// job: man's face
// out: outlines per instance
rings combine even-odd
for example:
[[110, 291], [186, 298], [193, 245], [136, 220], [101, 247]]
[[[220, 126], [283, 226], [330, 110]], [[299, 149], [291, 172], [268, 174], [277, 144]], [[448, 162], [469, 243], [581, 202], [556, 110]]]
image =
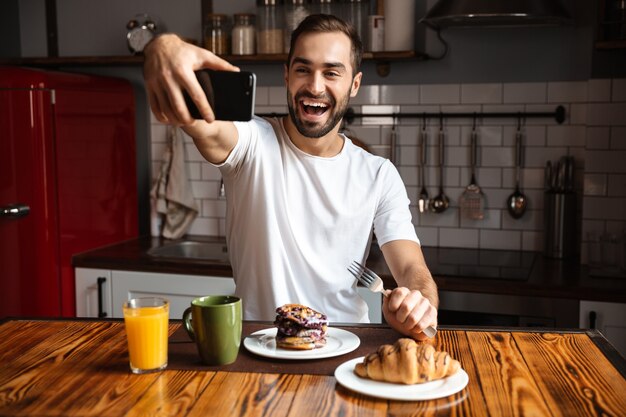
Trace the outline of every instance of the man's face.
[[292, 60], [289, 67], [285, 71], [285, 78], [287, 86], [287, 98], [290, 116], [299, 133], [309, 138], [318, 138], [326, 135], [340, 122], [348, 108], [349, 98], [355, 96], [358, 90], [362, 74], [358, 73], [354, 78], [352, 74], [353, 70], [351, 63], [351, 44], [349, 39], [345, 34], [338, 32], [330, 33], [313, 33], [301, 35], [295, 45]]

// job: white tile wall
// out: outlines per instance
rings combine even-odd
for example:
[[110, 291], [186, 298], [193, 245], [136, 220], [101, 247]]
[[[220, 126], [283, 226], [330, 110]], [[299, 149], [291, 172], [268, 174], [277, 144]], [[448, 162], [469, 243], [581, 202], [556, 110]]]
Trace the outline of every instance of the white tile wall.
[[546, 103], [547, 89], [546, 83], [510, 83], [508, 84], [504, 84], [503, 89], [503, 103]]
[[[518, 119], [478, 118], [479, 148], [476, 178], [484, 193], [485, 220], [479, 221], [462, 218], [458, 205], [459, 197], [469, 182], [469, 138], [473, 118], [445, 120], [445, 161], [444, 180], [445, 192], [451, 200], [451, 207], [442, 214], [419, 214], [416, 205], [421, 184], [419, 176], [419, 138], [423, 122], [422, 118], [397, 120], [397, 167], [406, 184], [416, 229], [423, 245], [541, 251], [543, 238], [543, 173], [546, 160], [557, 161], [562, 155], [573, 155], [576, 160], [577, 191], [581, 196], [580, 220], [582, 241], [581, 260], [586, 263], [589, 238], [611, 231], [621, 232], [626, 226], [626, 79], [598, 79], [585, 82], [558, 82], [417, 85], [366, 85], [352, 102], [356, 111], [367, 113], [403, 112], [408, 113], [553, 111], [556, 105], [565, 105], [567, 120], [561, 125], [549, 119], [524, 119], [524, 167], [522, 171], [522, 189], [529, 199], [528, 210], [520, 220], [512, 219], [505, 208], [505, 201], [514, 189], [514, 140]], [[190, 185], [201, 209], [189, 233], [204, 235], [224, 235], [226, 204], [219, 196], [220, 174], [218, 169], [205, 162], [188, 137], [185, 148]], [[393, 118], [385, 117], [359, 120], [348, 127], [348, 133], [366, 143], [372, 152], [386, 157], [390, 154], [389, 139]], [[437, 166], [439, 118], [427, 119], [427, 161], [424, 181], [431, 198], [438, 193], [439, 173]], [[257, 113], [286, 113], [284, 87], [258, 87], [257, 92]], [[152, 139], [151, 152], [153, 176], [158, 169], [167, 142], [166, 128], [152, 117]]]
[[476, 103], [480, 104], [491, 103], [501, 103], [503, 94], [502, 89], [502, 84], [465, 84], [461, 86], [461, 103]]
[[579, 82], [556, 82], [548, 83], [548, 102], [554, 103], [571, 102], [569, 103], [582, 102], [586, 102], [588, 95], [588, 81], [581, 81]]
[[611, 97], [611, 79], [597, 79], [595, 80], [589, 80], [588, 97], [588, 102], [603, 102], [610, 101]]
[[582, 241], [581, 262], [588, 263], [589, 251], [599, 247], [598, 242], [602, 236], [615, 235], [626, 240], [626, 127], [626, 79], [600, 80], [589, 80], [589, 102], [587, 112], [587, 129], [584, 166], [584, 194], [582, 216]]

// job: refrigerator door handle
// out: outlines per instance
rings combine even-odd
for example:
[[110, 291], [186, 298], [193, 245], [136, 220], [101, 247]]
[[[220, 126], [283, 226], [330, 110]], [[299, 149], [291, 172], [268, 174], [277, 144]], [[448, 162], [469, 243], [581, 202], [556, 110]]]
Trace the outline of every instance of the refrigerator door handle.
[[107, 313], [104, 311], [103, 306], [104, 302], [103, 301], [103, 287], [106, 281], [106, 277], [98, 277], [97, 280], [97, 285], [98, 307], [98, 316], [99, 318], [103, 318], [107, 317]]
[[29, 214], [31, 208], [27, 205], [19, 203], [13, 204], [5, 206], [0, 207], [0, 217], [16, 218], [23, 217]]

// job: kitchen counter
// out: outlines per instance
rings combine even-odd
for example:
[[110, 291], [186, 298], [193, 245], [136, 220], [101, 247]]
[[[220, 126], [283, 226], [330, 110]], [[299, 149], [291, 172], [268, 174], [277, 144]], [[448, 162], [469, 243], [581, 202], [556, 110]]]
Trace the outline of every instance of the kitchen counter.
[[[419, 401], [404, 401], [379, 399], [360, 394], [340, 385], [332, 374], [307, 373], [291, 362], [264, 359], [274, 370], [229, 371], [229, 365], [212, 369], [203, 369], [192, 355], [187, 369], [170, 368], [158, 373], [135, 375], [129, 372], [126, 339], [123, 322], [119, 320], [6, 320], [0, 327], [0, 415], [23, 416], [43, 415], [120, 416], [150, 415], [171, 416], [339, 416], [440, 415], [471, 416], [558, 415], [575, 416], [626, 415], [626, 363], [597, 331], [546, 331], [526, 329], [441, 328], [433, 343], [438, 350], [445, 350], [459, 361], [469, 380], [467, 386], [455, 394], [443, 398]], [[362, 325], [349, 327], [355, 334], [364, 330], [379, 343], [392, 343], [396, 339], [385, 326]], [[181, 322], [170, 322], [170, 363], [175, 333], [181, 326]], [[355, 357], [356, 351], [334, 359], [342, 363]], [[250, 330], [250, 322], [244, 322], [244, 337]], [[317, 359], [317, 363], [323, 365], [331, 359]]]
[[[545, 258], [541, 253], [470, 249], [424, 247], [423, 252], [440, 291], [451, 291], [516, 295], [626, 303], [626, 279], [589, 276], [588, 268], [579, 264], [578, 260], [563, 261]], [[232, 276], [232, 270], [228, 262], [174, 258], [153, 257], [146, 251], [163, 245], [166, 241], [160, 238], [142, 237], [77, 255], [73, 259], [73, 267], [201, 275]], [[366, 264], [384, 279], [386, 288], [396, 287], [387, 267], [378, 245], [374, 244]], [[190, 240], [208, 242], [224, 242], [223, 238], [214, 237], [192, 236]]]

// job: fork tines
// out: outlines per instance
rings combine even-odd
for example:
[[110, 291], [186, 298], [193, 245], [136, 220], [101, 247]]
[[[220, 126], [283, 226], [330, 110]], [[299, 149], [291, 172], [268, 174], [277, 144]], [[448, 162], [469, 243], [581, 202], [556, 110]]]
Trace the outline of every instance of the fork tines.
[[353, 260], [353, 263], [349, 265], [348, 269], [351, 274], [355, 276], [356, 279], [362, 283], [367, 286], [371, 285], [375, 280], [377, 276], [372, 276], [371, 272], [365, 267], [359, 263]]

